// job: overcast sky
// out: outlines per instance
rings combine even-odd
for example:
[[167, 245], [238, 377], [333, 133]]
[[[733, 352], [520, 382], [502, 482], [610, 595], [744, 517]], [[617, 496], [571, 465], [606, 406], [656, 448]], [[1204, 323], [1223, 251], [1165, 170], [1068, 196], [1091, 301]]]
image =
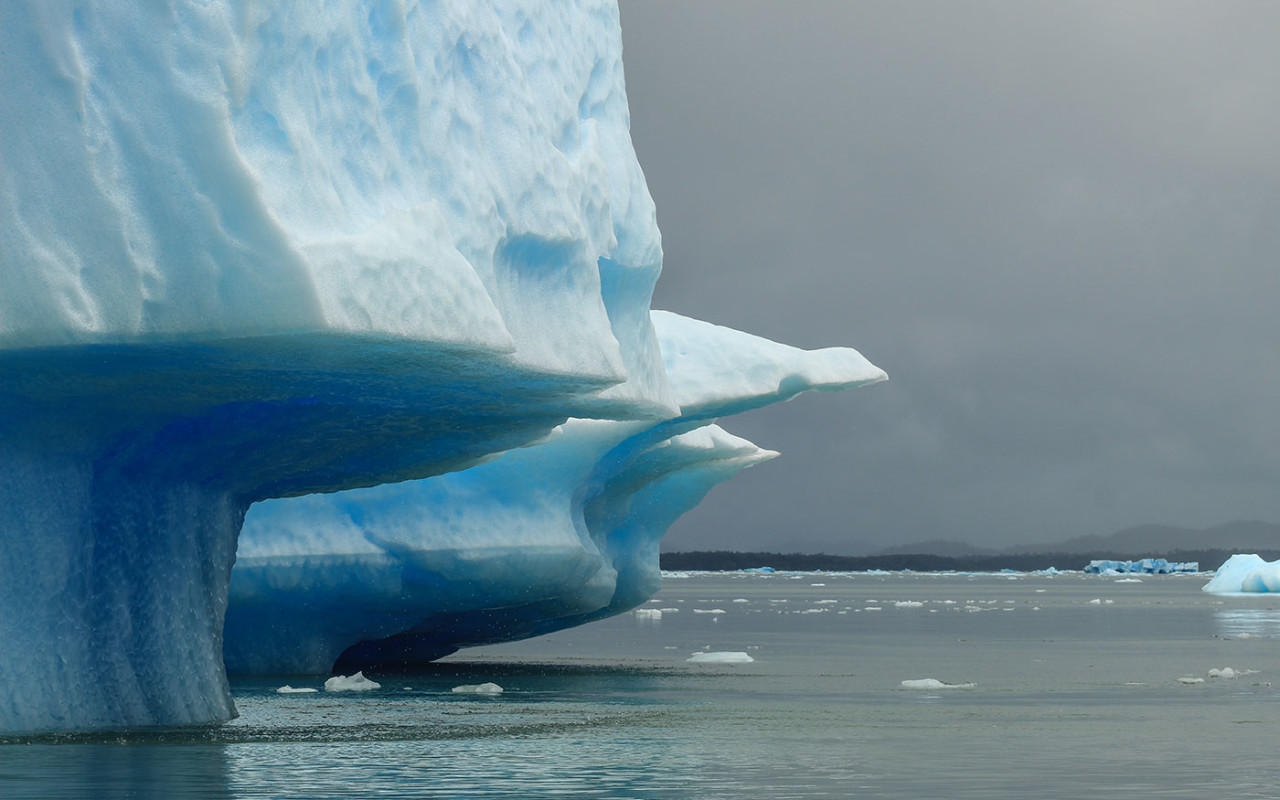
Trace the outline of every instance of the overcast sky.
[[852, 345], [890, 374], [890, 383], [833, 395], [815, 395], [722, 422], [727, 429], [784, 454], [718, 488], [668, 533], [668, 550], [723, 548], [843, 552], [941, 537], [987, 546], [1042, 542], [1154, 522], [1200, 527], [1236, 519], [1280, 519], [1280, 2], [862, 2], [718, 0], [621, 0], [624, 55], [635, 145], [657, 205], [666, 258], [654, 305], [800, 346]]

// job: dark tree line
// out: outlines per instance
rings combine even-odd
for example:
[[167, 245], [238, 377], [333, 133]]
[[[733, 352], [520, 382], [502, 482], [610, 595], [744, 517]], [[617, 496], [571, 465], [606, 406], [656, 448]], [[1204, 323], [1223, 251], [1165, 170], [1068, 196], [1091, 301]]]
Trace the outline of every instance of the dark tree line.
[[[661, 553], [660, 563], [663, 570], [731, 571], [764, 567], [780, 570], [807, 571], [852, 571], [885, 570], [988, 572], [1006, 569], [1030, 571], [1054, 568], [1061, 570], [1080, 570], [1093, 559], [1135, 560], [1148, 557], [1164, 558], [1172, 562], [1199, 562], [1201, 571], [1215, 569], [1234, 553], [1230, 550], [1208, 549], [1204, 550], [1181, 550], [1164, 553], [1030, 553], [950, 557], [927, 554], [897, 554], [860, 557], [820, 554], [720, 551], [705, 551]], [[1269, 560], [1280, 558], [1280, 551], [1258, 553]]]

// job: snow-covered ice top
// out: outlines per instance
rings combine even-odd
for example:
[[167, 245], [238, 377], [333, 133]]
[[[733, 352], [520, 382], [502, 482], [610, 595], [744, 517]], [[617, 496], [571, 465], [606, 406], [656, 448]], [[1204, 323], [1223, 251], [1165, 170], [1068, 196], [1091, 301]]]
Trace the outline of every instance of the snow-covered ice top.
[[650, 398], [662, 399], [661, 373], [645, 315], [662, 256], [654, 209], [630, 142], [616, 4], [607, 0], [489, 3], [206, 3], [179, 2], [71, 4], [16, 0], [0, 5], [0, 115], [6, 135], [0, 137], [0, 347], [167, 337], [228, 337], [322, 331], [389, 336], [513, 354], [525, 365], [638, 382]]

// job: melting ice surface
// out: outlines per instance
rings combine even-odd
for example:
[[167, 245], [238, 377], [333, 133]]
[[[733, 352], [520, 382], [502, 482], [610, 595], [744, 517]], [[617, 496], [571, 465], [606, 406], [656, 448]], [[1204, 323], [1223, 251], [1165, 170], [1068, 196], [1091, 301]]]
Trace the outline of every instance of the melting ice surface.
[[[654, 209], [629, 139], [617, 9], [611, 0], [377, 6], [351, 2], [63, 4], [16, 0], [0, 10], [0, 306], [0, 733], [210, 722], [234, 716], [222, 655], [236, 668], [317, 671], [432, 658], [461, 646], [538, 634], [632, 608], [657, 589], [657, 538], [714, 483], [771, 454], [714, 427], [714, 418], [814, 389], [838, 389], [884, 378], [853, 350], [804, 352], [648, 308], [662, 256]], [[246, 511], [250, 517], [234, 579], [231, 571]]]

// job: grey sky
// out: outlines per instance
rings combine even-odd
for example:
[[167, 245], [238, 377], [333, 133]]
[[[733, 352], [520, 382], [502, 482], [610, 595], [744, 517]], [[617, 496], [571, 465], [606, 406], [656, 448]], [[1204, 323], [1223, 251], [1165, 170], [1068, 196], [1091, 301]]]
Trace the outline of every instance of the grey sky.
[[827, 549], [949, 538], [990, 545], [1054, 540], [1149, 522], [1202, 526], [1239, 518], [1280, 519], [1280, 85], [1280, 4], [1265, 2], [757, 2], [753, 0], [621, 0], [624, 52], [635, 144], [656, 201], [667, 261], [654, 305], [801, 346], [852, 345], [890, 373], [890, 383], [837, 395], [816, 396], [725, 421], [725, 428], [784, 454], [723, 486], [671, 529], [666, 548]]

